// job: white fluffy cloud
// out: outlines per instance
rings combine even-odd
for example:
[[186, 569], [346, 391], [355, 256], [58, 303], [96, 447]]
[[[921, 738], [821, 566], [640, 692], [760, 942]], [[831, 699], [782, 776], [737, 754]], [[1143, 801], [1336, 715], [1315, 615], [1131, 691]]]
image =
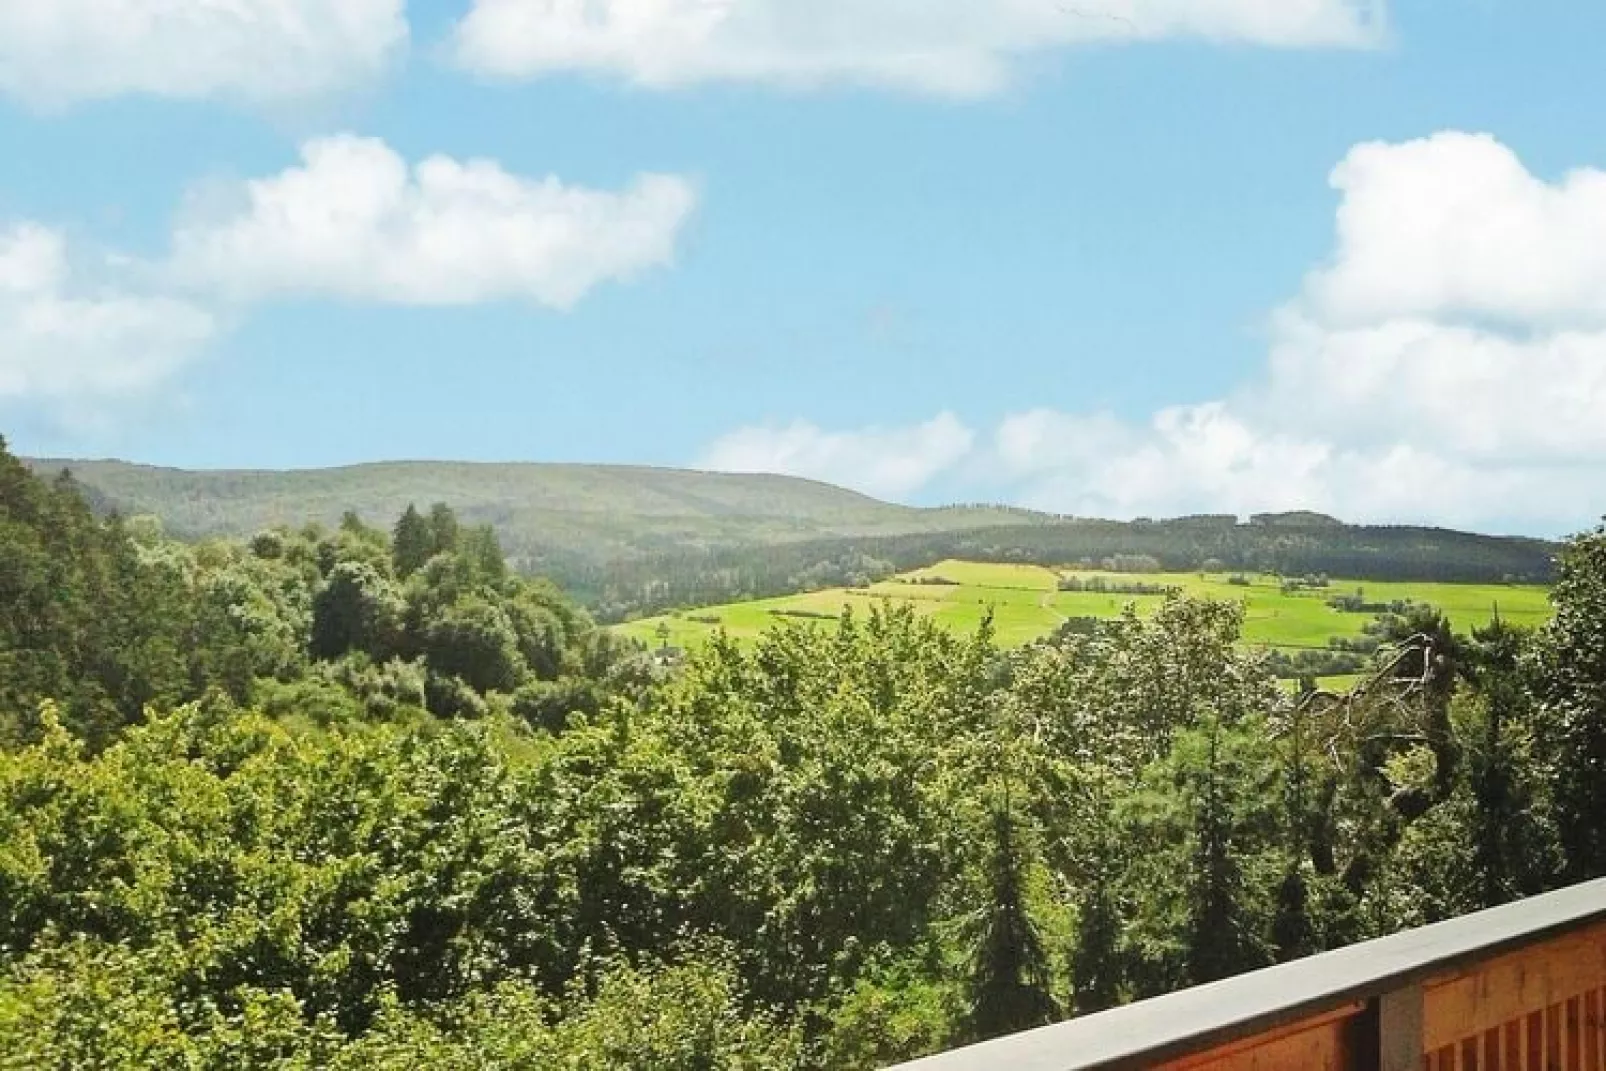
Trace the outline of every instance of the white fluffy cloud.
[[133, 93], [175, 98], [231, 97], [257, 103], [315, 98], [377, 78], [405, 47], [409, 36], [403, 0], [0, 0], [0, 92], [48, 106]]
[[[1400, 145], [1359, 145], [1332, 176], [1341, 196], [1334, 256], [1310, 275], [1300, 296], [1271, 317], [1272, 344], [1264, 371], [1222, 400], [1165, 408], [1144, 421], [1045, 409], [1011, 415], [971, 451], [928, 473], [928, 481], [985, 472], [1019, 504], [1088, 517], [1315, 509], [1362, 521], [1424, 521], [1555, 534], [1593, 522], [1606, 500], [1606, 171], [1578, 170], [1553, 183], [1530, 173], [1512, 152], [1491, 138], [1451, 133]], [[867, 446], [899, 437], [885, 430]]]
[[851, 432], [831, 432], [802, 421], [783, 427], [753, 427], [737, 430], [714, 442], [697, 464], [712, 471], [780, 473], [827, 481], [884, 497], [899, 497], [917, 490], [972, 452], [975, 435], [951, 413], [943, 413], [927, 423], [907, 428], [872, 428]]
[[1190, 37], [1279, 47], [1362, 46], [1377, 40], [1383, 32], [1383, 0], [787, 0], [478, 0], [457, 29], [455, 47], [460, 63], [483, 74], [513, 78], [574, 71], [615, 75], [646, 86], [665, 87], [713, 81], [741, 81], [799, 85], [845, 82], [961, 96], [989, 93], [1007, 81], [1013, 65], [1030, 54], [1086, 42]]
[[62, 234], [31, 223], [0, 230], [0, 401], [27, 399], [85, 407], [123, 399], [151, 388], [196, 357], [216, 331], [213, 316], [192, 304], [166, 297], [145, 295], [112, 285], [97, 285], [73, 270]]
[[303, 147], [301, 166], [221, 192], [225, 205], [187, 220], [175, 232], [171, 270], [180, 280], [242, 300], [278, 295], [312, 295], [397, 304], [449, 305], [519, 298], [566, 309], [602, 282], [627, 278], [672, 261], [677, 237], [695, 207], [696, 195], [686, 179], [647, 174], [619, 193], [566, 185], [555, 178], [528, 179], [508, 173], [493, 161], [429, 157], [413, 167], [381, 141], [344, 136], [312, 141]]
[[1332, 175], [1332, 184], [1344, 195], [1337, 222], [1337, 249], [1334, 262], [1308, 280], [1306, 299], [1313, 312], [1331, 323], [1374, 323], [1400, 317], [1480, 317], [1539, 326], [1556, 322], [1606, 323], [1606, 172], [1582, 168], [1551, 184], [1529, 172], [1514, 152], [1489, 136], [1445, 133], [1404, 144], [1367, 144], [1356, 147]]
[[104, 409], [165, 381], [189, 363], [219, 334], [219, 311], [286, 296], [416, 305], [459, 305], [514, 299], [566, 310], [604, 281], [624, 279], [672, 260], [678, 234], [695, 206], [695, 195], [687, 181], [669, 176], [643, 176], [622, 192], [597, 191], [511, 175], [491, 161], [430, 158], [412, 168], [382, 142], [337, 136], [304, 145], [302, 165], [266, 179], [213, 187], [210, 211], [197, 211], [174, 230], [171, 254], [154, 262], [116, 255], [73, 261], [61, 233], [31, 223], [0, 230], [0, 400], [45, 401], [60, 409]]

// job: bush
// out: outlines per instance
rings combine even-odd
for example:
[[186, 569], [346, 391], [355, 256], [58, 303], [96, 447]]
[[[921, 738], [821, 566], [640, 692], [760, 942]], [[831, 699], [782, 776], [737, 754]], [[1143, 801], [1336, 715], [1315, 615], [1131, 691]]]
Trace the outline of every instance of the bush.
[[555, 682], [533, 681], [522, 686], [513, 694], [511, 707], [513, 714], [532, 727], [555, 733], [563, 731], [574, 713], [594, 713], [597, 708], [595, 689], [585, 681], [572, 678], [566, 678]]
[[429, 711], [439, 717], [465, 719], [476, 719], [485, 716], [488, 708], [485, 699], [461, 678], [430, 672], [426, 682], [426, 698]]

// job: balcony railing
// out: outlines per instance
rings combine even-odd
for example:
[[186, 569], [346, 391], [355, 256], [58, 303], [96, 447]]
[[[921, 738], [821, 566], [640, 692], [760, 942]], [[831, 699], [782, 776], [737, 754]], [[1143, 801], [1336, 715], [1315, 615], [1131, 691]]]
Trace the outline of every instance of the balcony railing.
[[1097, 1068], [1150, 1068], [1231, 1071], [1313, 1068], [1379, 1071], [1606, 1071], [1606, 884], [1602, 880], [1265, 970], [902, 1065], [897, 1071], [1068, 1071]]

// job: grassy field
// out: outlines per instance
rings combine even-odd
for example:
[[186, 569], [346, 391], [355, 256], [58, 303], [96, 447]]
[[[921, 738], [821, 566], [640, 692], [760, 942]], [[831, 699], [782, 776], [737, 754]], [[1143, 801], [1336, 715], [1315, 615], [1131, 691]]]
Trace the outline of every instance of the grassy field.
[[[1041, 567], [950, 561], [862, 590], [837, 589], [792, 597], [740, 603], [641, 620], [618, 627], [624, 632], [656, 647], [661, 641], [661, 626], [668, 625], [668, 644], [694, 649], [721, 628], [738, 640], [750, 641], [780, 621], [829, 620], [848, 606], [866, 608], [882, 600], [912, 605], [917, 611], [956, 631], [972, 631], [991, 607], [1000, 644], [1015, 647], [1042, 637], [1070, 617], [1114, 618], [1131, 602], [1143, 613], [1163, 597], [1059, 591], [1060, 572]], [[1327, 589], [1283, 593], [1280, 580], [1270, 576], [1250, 577], [1250, 587], [1232, 584], [1226, 574], [1108, 574], [1076, 572], [1083, 580], [1100, 575], [1112, 583], [1175, 586], [1190, 595], [1244, 603], [1246, 643], [1291, 650], [1326, 647], [1330, 637], [1358, 636], [1372, 614], [1338, 612], [1326, 604], [1330, 596], [1362, 592], [1367, 602], [1384, 603], [1406, 599], [1435, 604], [1463, 631], [1490, 621], [1496, 612], [1514, 624], [1535, 625], [1549, 619], [1548, 590], [1535, 586], [1371, 582], [1335, 579]], [[937, 577], [952, 584], [920, 584]]]

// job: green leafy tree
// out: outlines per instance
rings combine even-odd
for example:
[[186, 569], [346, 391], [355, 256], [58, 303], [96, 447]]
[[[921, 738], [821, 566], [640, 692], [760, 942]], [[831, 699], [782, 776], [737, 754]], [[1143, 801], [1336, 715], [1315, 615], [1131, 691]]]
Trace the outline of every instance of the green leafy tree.
[[511, 692], [519, 685], [526, 671], [519, 647], [519, 638], [507, 613], [492, 601], [472, 596], [449, 607], [429, 624], [425, 650], [430, 666], [439, 673], [457, 677], [481, 693], [496, 691]]
[[1567, 878], [1578, 881], [1606, 874], [1606, 526], [1572, 540], [1560, 558], [1560, 575], [1553, 594], [1556, 615], [1541, 639], [1544, 686], [1543, 741], [1553, 785], [1557, 822], [1564, 850]]
[[326, 583], [313, 598], [312, 609], [311, 652], [317, 659], [335, 659], [351, 651], [360, 651], [376, 658], [386, 658], [397, 646], [405, 606], [393, 583], [368, 563], [346, 562], [335, 566]]

